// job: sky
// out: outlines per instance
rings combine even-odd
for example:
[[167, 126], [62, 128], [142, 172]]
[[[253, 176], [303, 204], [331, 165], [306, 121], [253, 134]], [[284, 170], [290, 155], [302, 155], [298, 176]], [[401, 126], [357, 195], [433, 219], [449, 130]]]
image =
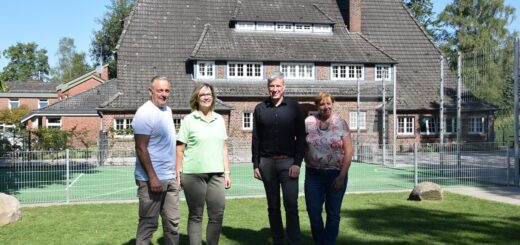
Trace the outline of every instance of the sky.
[[[92, 64], [89, 53], [91, 40], [93, 37], [93, 32], [100, 29], [100, 24], [96, 21], [101, 18], [108, 10], [106, 6], [110, 5], [111, 0], [6, 0], [2, 2], [2, 14], [0, 14], [0, 52], [19, 42], [27, 43], [34, 42], [38, 44], [38, 48], [47, 50], [47, 54], [49, 58], [49, 64], [52, 68], [57, 65], [57, 58], [56, 54], [59, 44], [59, 40], [64, 37], [74, 38], [77, 53], [78, 52], [83, 52], [87, 54], [87, 61]], [[508, 28], [513, 31], [520, 31], [520, 18], [518, 10], [520, 10], [520, 0], [505, 0], [506, 5], [514, 6], [517, 10], [516, 13], [517, 17]], [[432, 0], [434, 11], [437, 14], [441, 12], [447, 4], [452, 2], [452, 0]], [[0, 68], [6, 67], [8, 61], [1, 55], [0, 62]]]

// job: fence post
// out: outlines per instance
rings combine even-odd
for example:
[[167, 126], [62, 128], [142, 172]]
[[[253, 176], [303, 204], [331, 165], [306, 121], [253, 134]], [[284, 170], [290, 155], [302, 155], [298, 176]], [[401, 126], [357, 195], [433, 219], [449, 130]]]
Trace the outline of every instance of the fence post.
[[414, 182], [416, 186], [418, 183], [418, 149], [416, 141], [414, 144]]
[[510, 163], [510, 159], [509, 144], [507, 144], [506, 147], [506, 159], [507, 169], [506, 173], [507, 185], [509, 186], [511, 184], [510, 173], [511, 168]]
[[69, 203], [70, 201], [70, 177], [69, 154], [69, 149], [66, 149], [66, 184], [66, 203]]

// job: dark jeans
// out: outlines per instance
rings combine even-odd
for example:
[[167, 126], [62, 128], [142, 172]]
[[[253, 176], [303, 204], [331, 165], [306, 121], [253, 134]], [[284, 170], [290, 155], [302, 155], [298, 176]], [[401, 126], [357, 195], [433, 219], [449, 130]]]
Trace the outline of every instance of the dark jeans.
[[294, 162], [293, 158], [277, 160], [262, 157], [260, 160], [259, 168], [266, 194], [268, 205], [268, 216], [274, 244], [284, 244], [284, 233], [280, 207], [280, 186], [281, 186], [283, 197], [283, 202], [286, 214], [286, 228], [288, 244], [299, 244], [300, 238], [300, 228], [298, 212], [298, 205], [297, 201], [298, 197], [298, 179], [289, 178], [288, 173], [289, 169]]
[[[334, 190], [334, 181], [341, 171], [335, 170], [322, 170], [310, 168], [306, 168], [305, 177], [305, 186], [304, 184], [306, 206], [311, 226], [312, 235], [316, 244], [335, 244], [337, 239], [340, 220], [340, 211], [348, 180], [348, 176], [345, 177], [345, 181], [342, 189], [339, 191]], [[324, 203], [325, 203], [326, 217], [326, 221], [325, 226], [322, 217], [322, 212]]]

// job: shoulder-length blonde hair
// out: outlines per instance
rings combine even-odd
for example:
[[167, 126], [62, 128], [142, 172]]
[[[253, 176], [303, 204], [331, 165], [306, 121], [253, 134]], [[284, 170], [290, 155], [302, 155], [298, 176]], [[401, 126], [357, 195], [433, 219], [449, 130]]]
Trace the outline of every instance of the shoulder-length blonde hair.
[[333, 96], [329, 93], [325, 92], [319, 92], [314, 98], [314, 102], [316, 106], [319, 106], [320, 102], [325, 98], [330, 97], [333, 104], [335, 101], [335, 100]]
[[215, 95], [213, 86], [207, 83], [203, 83], [196, 86], [193, 91], [190, 98], [190, 106], [193, 112], [194, 111], [199, 110], [199, 102], [198, 102], [200, 90], [205, 87], [209, 88], [211, 92], [212, 96], [212, 103], [210, 107], [210, 110], [214, 111], [216, 97]]

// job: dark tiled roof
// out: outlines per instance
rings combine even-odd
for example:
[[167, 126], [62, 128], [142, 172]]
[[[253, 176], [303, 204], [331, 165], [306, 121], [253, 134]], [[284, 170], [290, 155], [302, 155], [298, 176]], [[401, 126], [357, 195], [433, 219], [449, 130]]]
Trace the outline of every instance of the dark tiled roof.
[[[397, 59], [399, 63], [397, 67], [397, 100], [399, 109], [438, 109], [440, 100], [440, 70], [441, 51], [436, 47], [425, 32], [410, 15], [400, 0], [362, 0], [362, 31], [363, 35], [380, 47], [391, 56]], [[445, 63], [445, 84], [446, 90], [454, 90], [456, 82], [454, 75]], [[455, 106], [455, 98], [452, 96], [445, 96], [445, 106], [451, 107]]]
[[278, 22], [317, 23], [326, 23], [330, 24], [335, 22], [315, 3], [316, 1], [303, 0], [281, 1], [272, 0], [252, 1], [242, 1], [238, 0], [233, 14], [231, 17], [232, 20], [243, 21], [255, 21]]
[[[195, 83], [192, 79], [191, 74], [187, 74], [187, 59], [193, 54], [195, 58], [246, 60], [272, 60], [285, 61], [326, 60], [353, 60], [370, 62], [395, 63], [389, 56], [358, 34], [350, 34], [345, 30], [344, 7], [338, 9], [338, 4], [346, 4], [346, 2], [331, 0], [312, 1], [308, 0], [268, 1], [244, 0], [240, 1], [232, 0], [215, 1], [209, 0], [194, 1], [184, 0], [171, 1], [163, 0], [137, 0], [118, 46], [118, 74], [120, 90], [123, 94], [104, 107], [103, 110], [114, 110], [138, 107], [149, 98], [147, 90], [150, 78], [158, 74], [165, 75], [172, 80], [174, 94], [170, 106], [177, 109], [189, 109], [188, 100]], [[255, 34], [235, 32], [229, 28], [230, 21], [246, 12], [236, 7], [239, 2], [244, 6], [268, 5], [282, 2], [286, 12], [291, 12], [293, 6], [305, 5], [298, 12], [312, 11], [314, 15], [308, 21], [318, 21], [316, 16], [329, 18], [335, 23], [334, 30], [336, 36], [316, 35]], [[225, 88], [251, 91], [249, 85], [236, 88], [237, 84], [231, 84]], [[200, 37], [209, 23], [207, 37]], [[256, 90], [256, 96], [263, 96], [264, 90]], [[338, 53], [347, 57], [338, 57]], [[277, 47], [268, 45], [281, 45]], [[302, 47], [307, 49], [304, 53]], [[267, 16], [267, 12], [261, 16]]]
[[48, 114], [57, 115], [86, 115], [90, 114], [94, 115], [98, 114], [96, 108], [102, 103], [107, 100], [112, 96], [117, 93], [117, 80], [110, 80], [98, 86], [85, 91], [74, 96], [69, 97], [54, 104], [48, 106], [41, 109], [35, 110], [22, 118], [22, 122], [36, 115], [50, 115]]
[[56, 87], [60, 84], [56, 83], [51, 83], [45, 82], [38, 80], [30, 80], [28, 81], [13, 81], [7, 82], [7, 84], [9, 88], [9, 93], [56, 93]]
[[303, 34], [272, 32], [273, 33], [257, 32], [241, 32], [225, 30], [218, 26], [211, 25], [205, 35], [201, 44], [192, 54], [191, 58], [200, 60], [271, 61], [330, 62], [387, 63], [397, 63], [383, 52], [368, 42], [358, 34], [350, 34], [340, 28], [336, 28], [337, 32], [333, 35], [327, 34]]

